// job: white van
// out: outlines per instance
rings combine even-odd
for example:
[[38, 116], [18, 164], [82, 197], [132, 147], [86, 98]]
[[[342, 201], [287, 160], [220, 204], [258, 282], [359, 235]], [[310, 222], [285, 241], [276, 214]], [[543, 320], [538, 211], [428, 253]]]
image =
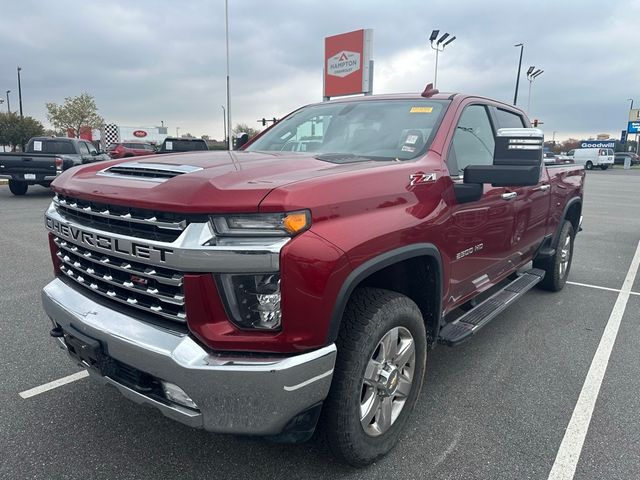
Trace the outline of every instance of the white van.
[[583, 148], [574, 150], [573, 160], [577, 164], [583, 164], [587, 170], [592, 170], [595, 166], [599, 166], [602, 170], [606, 170], [609, 166], [614, 164], [614, 153], [612, 148]]

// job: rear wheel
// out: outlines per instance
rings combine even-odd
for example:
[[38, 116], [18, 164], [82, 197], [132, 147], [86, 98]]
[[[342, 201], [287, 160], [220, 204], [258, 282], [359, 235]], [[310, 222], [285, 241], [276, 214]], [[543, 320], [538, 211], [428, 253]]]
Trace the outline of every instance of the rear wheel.
[[573, 246], [575, 234], [573, 226], [569, 221], [565, 220], [561, 230], [557, 245], [555, 254], [551, 257], [543, 260], [534, 260], [533, 264], [534, 268], [539, 268], [545, 270], [545, 277], [538, 285], [543, 289], [551, 291], [560, 291], [564, 286], [568, 277], [571, 265], [573, 254]]
[[363, 288], [355, 291], [346, 308], [337, 342], [338, 353], [331, 390], [323, 408], [322, 428], [332, 451], [341, 460], [354, 466], [368, 465], [391, 450], [397, 442], [420, 393], [426, 364], [426, 334], [423, 318], [416, 304], [404, 295], [381, 289]]
[[587, 161], [585, 167], [588, 170], [592, 170], [593, 168], [593, 163], [591, 161]]
[[609, 166], [608, 164], [603, 164], [605, 165], [600, 165], [601, 170], [607, 170]]
[[12, 193], [17, 196], [25, 195], [28, 189], [28, 185], [26, 182], [22, 182], [13, 180], [9, 180], [9, 188]]

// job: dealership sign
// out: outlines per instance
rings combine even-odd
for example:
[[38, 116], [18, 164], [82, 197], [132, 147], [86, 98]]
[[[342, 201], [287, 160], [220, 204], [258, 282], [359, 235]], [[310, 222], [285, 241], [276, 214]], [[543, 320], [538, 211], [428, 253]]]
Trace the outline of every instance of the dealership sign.
[[371, 53], [372, 45], [372, 29], [363, 29], [325, 38], [324, 95], [326, 99], [337, 96], [365, 93], [371, 93], [372, 89], [371, 75], [372, 71]]
[[147, 136], [147, 132], [143, 130], [135, 130], [134, 132], [133, 130], [133, 135], [138, 138], [142, 138]]

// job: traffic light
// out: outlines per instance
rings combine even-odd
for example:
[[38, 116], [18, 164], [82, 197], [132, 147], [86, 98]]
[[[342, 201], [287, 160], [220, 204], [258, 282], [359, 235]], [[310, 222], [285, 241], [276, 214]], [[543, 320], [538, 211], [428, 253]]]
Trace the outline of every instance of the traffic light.
[[536, 128], [537, 128], [539, 123], [538, 119], [534, 119], [533, 122], [533, 127]]

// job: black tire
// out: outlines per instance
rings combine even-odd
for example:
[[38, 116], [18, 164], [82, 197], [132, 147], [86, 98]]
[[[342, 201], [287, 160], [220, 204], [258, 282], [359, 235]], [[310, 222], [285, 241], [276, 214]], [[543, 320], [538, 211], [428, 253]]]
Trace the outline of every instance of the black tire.
[[593, 163], [591, 161], [587, 161], [585, 165], [586, 170], [592, 170], [593, 168]]
[[[362, 288], [355, 291], [346, 307], [337, 341], [338, 354], [331, 389], [324, 404], [320, 426], [331, 450], [338, 459], [353, 466], [365, 466], [386, 454], [395, 446], [414, 407], [422, 386], [426, 364], [426, 335], [424, 322], [420, 311], [416, 304], [406, 296], [391, 291], [371, 288]], [[374, 392], [373, 396], [379, 401], [378, 389], [364, 383], [365, 370], [377, 352], [381, 352], [381, 340], [390, 331], [409, 332], [414, 344], [413, 373], [408, 394], [396, 397], [394, 392], [389, 398], [394, 405], [399, 397], [405, 402], [386, 431], [375, 436], [366, 432], [360, 417], [361, 405], [366, 388]], [[399, 370], [399, 378], [406, 378], [404, 369]], [[370, 427], [377, 419], [372, 417]], [[396, 379], [394, 391], [400, 380]]]
[[22, 182], [13, 180], [9, 180], [9, 188], [12, 193], [17, 196], [20, 196], [25, 195], [28, 189], [28, 185], [26, 182]]
[[[543, 260], [534, 260], [533, 267], [545, 270], [545, 278], [537, 285], [542, 289], [555, 292], [561, 290], [564, 286], [570, 272], [573, 254], [573, 247], [575, 236], [573, 225], [569, 221], [565, 220], [562, 227], [556, 247], [556, 253], [550, 258]], [[567, 262], [562, 269], [563, 259]], [[565, 251], [568, 246], [568, 253]]]
[[600, 165], [601, 170], [603, 170], [603, 171], [608, 169], [609, 165], [607, 164], [603, 164], [605, 165]]

